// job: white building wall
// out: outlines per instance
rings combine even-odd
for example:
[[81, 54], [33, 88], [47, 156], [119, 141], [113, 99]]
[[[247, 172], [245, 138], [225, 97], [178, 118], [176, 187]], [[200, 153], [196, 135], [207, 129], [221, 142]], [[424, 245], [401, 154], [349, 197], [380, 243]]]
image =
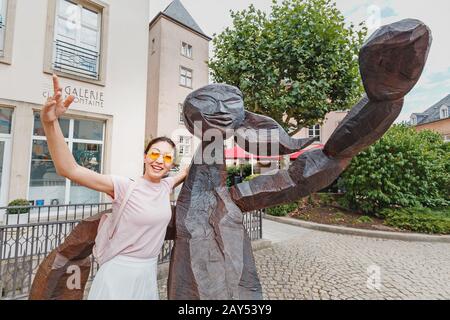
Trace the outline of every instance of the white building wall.
[[[97, 98], [95, 106], [79, 102], [72, 105], [68, 114], [82, 117], [106, 119], [108, 128], [105, 139], [104, 172], [133, 177], [142, 174], [146, 107], [148, 44], [149, 0], [124, 1], [120, 0], [103, 0], [109, 7], [109, 21], [107, 32], [103, 32], [102, 36], [107, 35], [106, 62], [106, 76], [104, 85], [97, 84], [60, 77], [61, 84], [66, 91], [75, 89], [79, 92], [93, 91]], [[29, 182], [29, 166], [31, 155], [31, 145], [33, 121], [32, 116], [33, 110], [39, 109], [44, 102], [48, 91], [52, 89], [51, 74], [45, 73], [44, 68], [48, 6], [49, 1], [39, 0], [18, 0], [15, 15], [12, 60], [11, 65], [0, 63], [0, 105], [14, 108], [13, 133], [12, 139], [14, 147], [12, 158], [13, 167], [11, 171], [9, 199], [20, 197], [25, 197]]]

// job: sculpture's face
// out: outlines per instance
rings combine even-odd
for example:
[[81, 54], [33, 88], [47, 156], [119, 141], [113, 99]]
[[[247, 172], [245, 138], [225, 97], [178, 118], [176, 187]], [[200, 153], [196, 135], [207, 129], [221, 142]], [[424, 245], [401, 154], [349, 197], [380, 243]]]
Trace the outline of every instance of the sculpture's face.
[[201, 130], [196, 130], [197, 135], [204, 132], [209, 129], [218, 129], [224, 134], [231, 129], [236, 129], [240, 126], [244, 119], [245, 115], [242, 94], [236, 87], [224, 84], [212, 84], [204, 87], [190, 94], [186, 99], [184, 106], [184, 118], [187, 129], [194, 135], [194, 126], [198, 127], [201, 122]]

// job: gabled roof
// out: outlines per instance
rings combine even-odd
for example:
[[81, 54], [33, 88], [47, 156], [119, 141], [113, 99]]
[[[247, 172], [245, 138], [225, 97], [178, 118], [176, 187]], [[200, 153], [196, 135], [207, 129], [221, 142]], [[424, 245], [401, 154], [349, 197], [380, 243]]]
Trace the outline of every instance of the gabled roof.
[[206, 35], [198, 25], [180, 1], [181, 0], [174, 0], [161, 12], [150, 22], [150, 27], [161, 15], [166, 17], [181, 24], [189, 29], [206, 38], [211, 41], [211, 38]]
[[442, 106], [445, 105], [449, 110], [449, 114], [450, 112], [450, 94], [435, 104], [425, 111], [421, 113], [414, 113], [412, 114], [417, 116], [417, 124], [423, 124], [436, 121], [441, 119], [440, 116], [440, 111]]

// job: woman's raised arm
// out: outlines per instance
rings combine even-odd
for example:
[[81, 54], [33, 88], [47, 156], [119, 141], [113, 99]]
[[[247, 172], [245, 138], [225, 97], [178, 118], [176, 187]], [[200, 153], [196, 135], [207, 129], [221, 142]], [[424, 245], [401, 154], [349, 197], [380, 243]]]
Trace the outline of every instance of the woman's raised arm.
[[65, 177], [78, 184], [97, 191], [103, 192], [114, 198], [114, 186], [112, 180], [109, 176], [103, 175], [78, 165], [68, 147], [66, 143], [58, 121], [59, 117], [66, 112], [69, 107], [74, 100], [74, 97], [70, 95], [64, 101], [62, 98], [62, 88], [60, 87], [58, 77], [53, 74], [54, 95], [47, 100], [41, 111], [41, 120], [47, 139], [48, 147], [58, 175]]

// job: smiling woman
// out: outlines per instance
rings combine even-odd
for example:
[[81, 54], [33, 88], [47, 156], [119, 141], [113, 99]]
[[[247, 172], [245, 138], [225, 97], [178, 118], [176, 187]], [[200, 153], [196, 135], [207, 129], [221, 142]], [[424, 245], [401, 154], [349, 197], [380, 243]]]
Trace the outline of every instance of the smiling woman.
[[[58, 76], [53, 76], [54, 96], [49, 98], [40, 113], [40, 119], [47, 141], [47, 146], [57, 175], [70, 180], [73, 184], [104, 193], [112, 198], [112, 213], [103, 215], [100, 220], [93, 253], [100, 266], [89, 293], [89, 300], [106, 299], [159, 299], [156, 277], [157, 259], [165, 238], [167, 228], [172, 216], [170, 201], [170, 194], [173, 188], [182, 182], [187, 174], [187, 169], [174, 177], [166, 177], [174, 165], [175, 145], [173, 141], [164, 137], [155, 138], [147, 146], [144, 153], [145, 170], [143, 175], [135, 180], [113, 175], [105, 175], [98, 172], [100, 154], [95, 145], [88, 145], [84, 148], [74, 146], [80, 153], [75, 152], [76, 159], [70, 150], [58, 120], [67, 110], [74, 100], [74, 96], [70, 95], [66, 100], [62, 99], [62, 89], [59, 83]], [[86, 134], [86, 130], [76, 130], [83, 128], [91, 128], [90, 132], [95, 136], [104, 132], [93, 122], [91, 123], [79, 123], [75, 128], [75, 132]], [[85, 139], [90, 137], [80, 136]]]

